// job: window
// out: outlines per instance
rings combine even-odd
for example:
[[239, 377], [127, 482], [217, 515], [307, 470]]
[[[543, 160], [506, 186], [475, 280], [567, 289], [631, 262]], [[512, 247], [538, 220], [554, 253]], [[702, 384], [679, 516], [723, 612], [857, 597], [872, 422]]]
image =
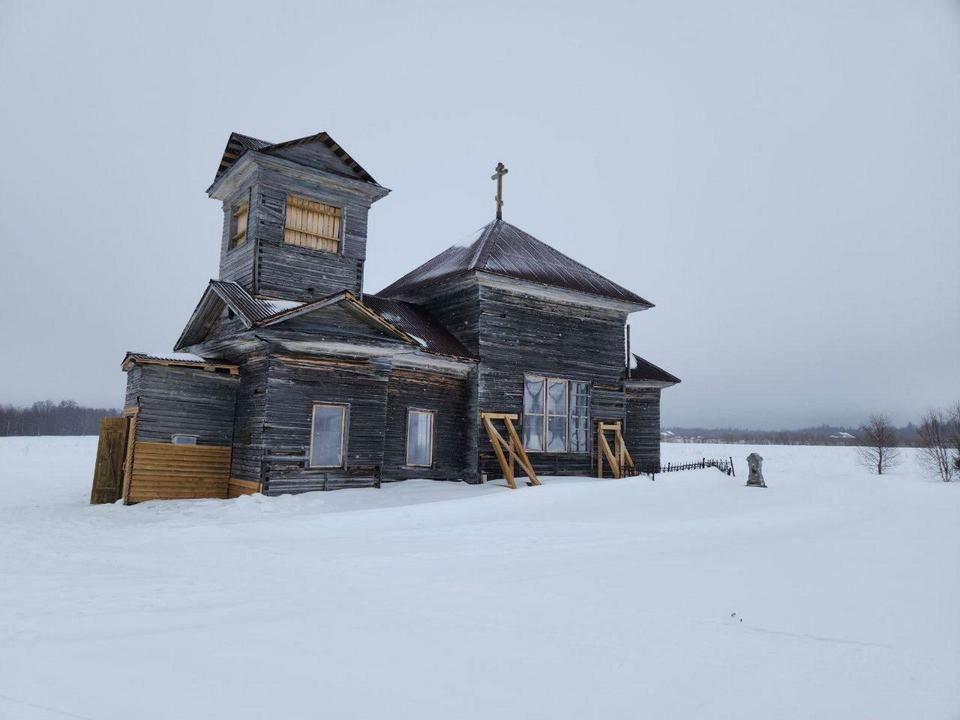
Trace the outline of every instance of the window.
[[432, 411], [409, 409], [407, 423], [407, 434], [406, 465], [411, 466], [428, 467], [432, 465], [433, 432], [434, 426], [434, 415]]
[[568, 408], [567, 401], [567, 392], [568, 382], [564, 380], [549, 378], [547, 382], [547, 431], [546, 452], [563, 452], [567, 450]]
[[174, 434], [172, 437], [172, 444], [177, 445], [196, 445], [198, 437], [196, 435], [178, 434]]
[[569, 385], [570, 391], [570, 402], [569, 431], [570, 451], [577, 453], [588, 453], [590, 397], [590, 383], [570, 381]]
[[544, 447], [545, 378], [539, 377], [533, 377], [527, 376], [524, 382], [524, 411], [522, 427], [524, 448], [531, 451], [542, 451]]
[[589, 437], [589, 383], [537, 376], [524, 376], [524, 409], [522, 429], [523, 446], [527, 451], [558, 453], [568, 452], [587, 453]]
[[245, 244], [248, 225], [249, 213], [249, 201], [243, 201], [234, 206], [232, 213], [230, 233], [231, 231], [230, 247], [236, 247]]
[[313, 409], [310, 454], [310, 467], [343, 467], [347, 406], [328, 404], [316, 404]]
[[301, 247], [335, 253], [340, 251], [342, 221], [342, 209], [297, 196], [287, 195], [284, 239], [285, 243]]

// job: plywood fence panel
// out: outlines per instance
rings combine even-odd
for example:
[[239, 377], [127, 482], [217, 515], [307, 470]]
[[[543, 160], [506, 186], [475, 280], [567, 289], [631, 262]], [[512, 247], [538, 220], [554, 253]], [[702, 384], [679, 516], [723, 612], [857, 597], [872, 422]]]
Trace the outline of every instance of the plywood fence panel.
[[121, 498], [123, 486], [123, 473], [127, 434], [128, 417], [106, 417], [101, 420], [100, 433], [95, 466], [95, 470], [90, 503], [94, 504], [113, 503]]
[[194, 445], [176, 445], [158, 442], [136, 442], [127, 502], [138, 502], [155, 499], [224, 498], [228, 496], [231, 450], [230, 446]]

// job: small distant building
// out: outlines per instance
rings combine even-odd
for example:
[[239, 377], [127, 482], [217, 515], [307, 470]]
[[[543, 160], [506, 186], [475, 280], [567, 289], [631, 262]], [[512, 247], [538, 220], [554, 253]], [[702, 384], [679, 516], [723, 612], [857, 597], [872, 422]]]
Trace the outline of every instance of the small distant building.
[[128, 503], [156, 498], [224, 497], [253, 492], [274, 494], [366, 486], [413, 477], [478, 482], [483, 475], [500, 476], [502, 468], [480, 419], [483, 412], [514, 414], [524, 450], [538, 474], [592, 474], [596, 466], [596, 422], [621, 422], [624, 442], [638, 467], [659, 466], [660, 393], [680, 379], [637, 356], [631, 368], [625, 360], [624, 337], [629, 314], [653, 307], [646, 299], [602, 276], [498, 217], [481, 229], [470, 243], [449, 248], [374, 295], [363, 291], [369, 209], [389, 192], [325, 132], [277, 144], [233, 133], [207, 194], [223, 204], [219, 276], [209, 282], [171, 352], [130, 352], [125, 356], [127, 437], [123, 497]]

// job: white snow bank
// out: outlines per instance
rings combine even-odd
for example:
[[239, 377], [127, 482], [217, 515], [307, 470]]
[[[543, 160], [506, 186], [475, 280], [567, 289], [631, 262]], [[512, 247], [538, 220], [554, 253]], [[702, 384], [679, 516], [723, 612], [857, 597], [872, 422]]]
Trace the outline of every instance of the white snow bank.
[[[0, 717], [113, 719], [382, 717], [405, 718], [956, 718], [960, 707], [960, 522], [960, 487], [925, 480], [908, 461], [896, 474], [878, 479], [857, 467], [854, 448], [760, 447], [769, 489], [753, 489], [712, 469], [617, 481], [544, 478], [544, 487], [519, 489], [421, 481], [294, 497], [144, 503], [133, 507], [87, 505], [96, 438], [0, 438]], [[733, 454], [743, 475], [749, 446], [663, 445], [665, 462]]]

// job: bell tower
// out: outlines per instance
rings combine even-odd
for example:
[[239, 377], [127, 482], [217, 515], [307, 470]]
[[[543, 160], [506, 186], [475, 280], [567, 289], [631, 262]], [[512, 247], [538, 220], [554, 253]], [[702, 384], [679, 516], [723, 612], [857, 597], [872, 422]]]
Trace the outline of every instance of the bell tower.
[[232, 132], [215, 179], [207, 195], [222, 202], [224, 214], [219, 279], [237, 282], [253, 296], [303, 301], [316, 300], [344, 290], [362, 294], [367, 235], [367, 215], [372, 204], [389, 193], [325, 132], [276, 144]]

